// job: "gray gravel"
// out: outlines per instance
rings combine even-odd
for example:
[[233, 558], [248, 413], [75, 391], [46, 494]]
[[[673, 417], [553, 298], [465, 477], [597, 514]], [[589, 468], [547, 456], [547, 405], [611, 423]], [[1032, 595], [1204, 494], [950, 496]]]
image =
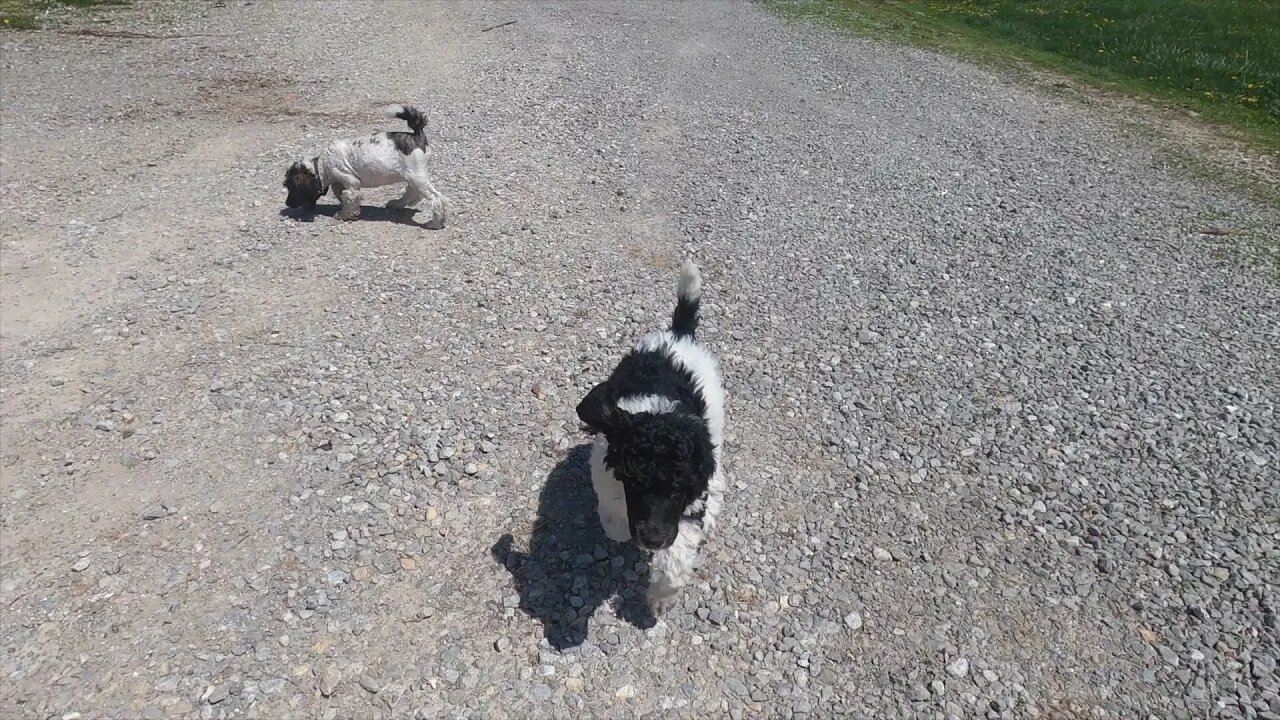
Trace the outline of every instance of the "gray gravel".
[[[1247, 248], [1261, 228], [1280, 227], [1280, 212], [1168, 168], [1150, 141], [1122, 135], [1116, 122], [952, 60], [786, 23], [754, 4], [332, 4], [304, 15], [292, 3], [146, 4], [103, 14], [107, 27], [151, 37], [4, 33], [1, 209], [4, 433], [0, 591], [4, 717], [280, 718], [447, 717], [1278, 718], [1277, 640], [1280, 289]], [[706, 278], [704, 337], [721, 354], [729, 399], [729, 502], [696, 584], [660, 619], [637, 607], [645, 557], [606, 541], [595, 520], [574, 404], [632, 339], [666, 320], [677, 259], [696, 255]], [[376, 108], [391, 101], [413, 101], [431, 112], [438, 184], [458, 209], [445, 231], [423, 230], [421, 217], [373, 208], [356, 224], [281, 215], [283, 164], [326, 139], [387, 127]]]

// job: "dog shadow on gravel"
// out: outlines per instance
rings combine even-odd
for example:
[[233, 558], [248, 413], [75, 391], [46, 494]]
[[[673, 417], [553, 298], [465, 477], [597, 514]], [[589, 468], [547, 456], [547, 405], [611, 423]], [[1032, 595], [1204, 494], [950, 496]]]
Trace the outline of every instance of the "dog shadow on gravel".
[[[357, 221], [367, 221], [388, 222], [422, 228], [425, 227], [425, 223], [416, 221], [413, 216], [421, 210], [414, 208], [389, 208], [378, 206], [362, 205], [360, 217]], [[323, 216], [332, 218], [340, 208], [340, 204], [318, 205], [312, 210], [307, 210], [284, 208], [280, 210], [280, 216], [301, 222], [315, 222], [317, 218]]]
[[493, 557], [510, 571], [520, 598], [520, 609], [543, 625], [545, 637], [557, 651], [578, 646], [587, 639], [590, 619], [599, 606], [613, 599], [615, 612], [624, 620], [640, 628], [650, 628], [657, 622], [645, 601], [648, 572], [636, 572], [636, 562], [647, 558], [631, 544], [620, 545], [607, 539], [597, 518], [595, 494], [590, 479], [589, 459], [591, 446], [585, 443], [572, 450], [551, 472], [540, 494], [539, 509], [526, 554], [513, 548], [514, 536], [505, 533], [492, 549]]

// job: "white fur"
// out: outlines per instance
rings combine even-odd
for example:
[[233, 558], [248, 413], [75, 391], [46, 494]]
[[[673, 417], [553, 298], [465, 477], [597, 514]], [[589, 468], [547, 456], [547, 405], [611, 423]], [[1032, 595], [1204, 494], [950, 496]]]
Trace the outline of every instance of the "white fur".
[[[352, 220], [360, 215], [360, 190], [405, 182], [407, 188], [402, 196], [387, 203], [387, 207], [400, 208], [413, 206], [425, 198], [429, 199], [432, 218], [427, 227], [439, 228], [445, 225], [447, 213], [447, 198], [434, 187], [428, 172], [428, 165], [431, 155], [430, 148], [418, 149], [407, 155], [400, 152], [385, 132], [379, 132], [357, 140], [341, 140], [333, 142], [321, 152], [312, 168], [324, 185], [332, 188], [339, 197], [342, 209], [334, 216], [341, 220]], [[393, 106], [387, 109], [399, 111], [399, 106]], [[309, 165], [311, 160], [301, 160]]]
[[686, 260], [682, 265], [677, 291], [679, 296], [691, 301], [701, 300], [701, 275], [697, 266], [690, 260]]
[[672, 412], [679, 404], [673, 399], [653, 394], [624, 397], [617, 402], [617, 407], [631, 414], [646, 412], [658, 414]]
[[616, 542], [623, 543], [631, 540], [624, 487], [604, 461], [608, 446], [607, 440], [603, 433], [598, 433], [595, 438], [590, 459], [591, 475], [598, 502], [598, 514], [607, 538]]
[[[650, 564], [651, 572], [648, 602], [656, 610], [661, 610], [674, 601], [677, 591], [691, 581], [698, 564], [700, 549], [703, 543], [709, 536], [709, 527], [682, 519], [677, 537], [670, 547], [654, 553]], [[709, 505], [705, 519], [711, 517], [711, 510]]]

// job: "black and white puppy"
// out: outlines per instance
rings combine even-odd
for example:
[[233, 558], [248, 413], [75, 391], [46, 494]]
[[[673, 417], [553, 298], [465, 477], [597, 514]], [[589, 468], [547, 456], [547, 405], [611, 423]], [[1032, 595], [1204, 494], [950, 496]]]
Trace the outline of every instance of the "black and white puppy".
[[425, 134], [427, 117], [415, 107], [404, 105], [392, 105], [386, 109], [389, 116], [406, 120], [411, 132], [377, 132], [366, 138], [334, 141], [315, 157], [296, 161], [287, 170], [284, 186], [288, 191], [286, 205], [291, 208], [313, 209], [319, 199], [331, 189], [342, 205], [335, 217], [340, 220], [354, 220], [360, 216], [360, 189], [406, 182], [403, 196], [387, 203], [388, 207], [403, 208], [412, 206], [429, 197], [432, 218], [426, 227], [433, 229], [444, 228], [447, 200], [432, 184], [428, 172], [431, 150]]
[[596, 434], [590, 464], [600, 520], [607, 536], [618, 543], [633, 540], [642, 548], [652, 550], [649, 605], [659, 612], [673, 602], [677, 590], [691, 580], [702, 544], [712, 530], [723, 500], [724, 478], [720, 461], [724, 430], [724, 393], [715, 356], [696, 339], [702, 280], [698, 268], [687, 260], [680, 273], [676, 305], [669, 330], [652, 332], [640, 339], [604, 382], [592, 389], [576, 408], [580, 419]]

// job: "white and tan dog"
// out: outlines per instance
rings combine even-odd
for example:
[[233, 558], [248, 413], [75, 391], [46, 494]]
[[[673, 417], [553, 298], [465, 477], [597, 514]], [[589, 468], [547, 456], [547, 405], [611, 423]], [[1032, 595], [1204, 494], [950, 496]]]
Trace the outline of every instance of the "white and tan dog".
[[445, 226], [447, 199], [432, 184], [428, 172], [431, 150], [424, 131], [427, 124], [426, 116], [413, 106], [393, 105], [386, 109], [389, 116], [406, 120], [411, 132], [378, 132], [366, 138], [335, 141], [314, 158], [297, 160], [287, 170], [284, 186], [288, 191], [286, 206], [313, 210], [317, 201], [331, 189], [342, 205], [335, 217], [340, 220], [354, 220], [360, 216], [360, 189], [406, 182], [403, 196], [387, 203], [388, 207], [403, 208], [415, 205], [425, 198], [429, 199], [433, 219], [425, 225], [429, 229], [441, 229]]

